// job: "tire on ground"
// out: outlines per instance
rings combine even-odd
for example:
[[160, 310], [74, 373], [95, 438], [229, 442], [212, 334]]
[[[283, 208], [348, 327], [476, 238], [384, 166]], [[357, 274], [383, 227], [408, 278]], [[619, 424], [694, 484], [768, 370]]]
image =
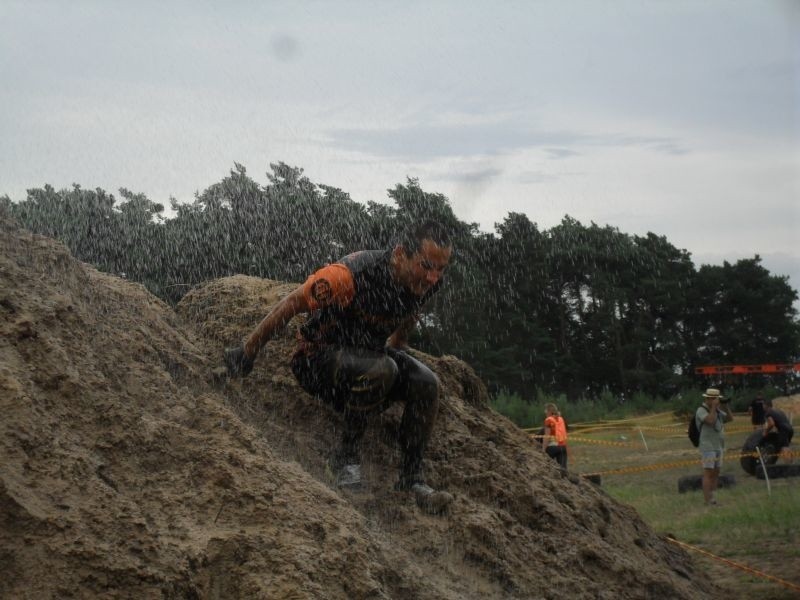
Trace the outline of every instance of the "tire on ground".
[[[690, 491], [702, 490], [702, 475], [689, 475], [678, 478], [678, 492], [683, 493]], [[720, 474], [718, 480], [718, 487], [720, 488], [731, 487], [737, 484], [734, 475], [724, 474]]]
[[[796, 477], [800, 476], [800, 465], [796, 464], [783, 464], [779, 465], [775, 464], [776, 465], [767, 465], [767, 471], [766, 475], [771, 479], [774, 479], [790, 477]], [[759, 467], [755, 474], [758, 479], [764, 479], [765, 477], [764, 471]]]
[[758, 457], [750, 454], [746, 455], [744, 453], [753, 453], [759, 446], [766, 465], [774, 464], [777, 460], [777, 453], [775, 448], [770, 444], [762, 445], [759, 443], [763, 440], [763, 435], [761, 431], [754, 431], [746, 440], [742, 448], [743, 455], [740, 458], [740, 465], [745, 472], [751, 475], [756, 475], [759, 465], [759, 461]]

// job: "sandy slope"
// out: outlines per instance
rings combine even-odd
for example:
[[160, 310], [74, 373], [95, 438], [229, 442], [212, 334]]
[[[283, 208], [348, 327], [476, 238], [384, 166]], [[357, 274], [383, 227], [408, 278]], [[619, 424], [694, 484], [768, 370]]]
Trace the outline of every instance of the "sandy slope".
[[247, 380], [215, 383], [210, 375], [224, 345], [240, 338], [290, 286], [242, 276], [215, 281], [188, 294], [175, 312], [138, 285], [101, 273], [71, 257], [62, 244], [29, 233], [0, 218], [0, 498], [0, 597], [7, 598], [671, 598], [715, 597], [720, 591], [706, 583], [685, 553], [658, 537], [634, 512], [585, 481], [561, 476], [552, 462], [534, 450], [521, 431], [486, 406], [486, 391], [469, 367], [454, 357], [419, 356], [440, 375], [445, 395], [427, 464], [430, 481], [456, 495], [451, 514], [438, 518], [421, 513], [408, 494], [393, 491], [399, 457], [395, 444], [399, 413], [395, 408], [375, 420], [368, 435], [365, 471], [371, 484], [358, 494], [340, 493], [330, 486], [324, 463], [341, 423], [297, 386], [286, 365], [292, 350], [292, 330], [268, 346]]

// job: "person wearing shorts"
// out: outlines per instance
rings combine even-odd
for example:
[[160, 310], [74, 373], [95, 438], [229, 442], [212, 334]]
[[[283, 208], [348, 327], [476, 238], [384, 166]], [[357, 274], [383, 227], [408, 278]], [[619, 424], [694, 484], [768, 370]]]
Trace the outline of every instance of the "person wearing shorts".
[[695, 418], [697, 426], [700, 432], [699, 448], [703, 470], [702, 488], [706, 505], [717, 505], [716, 492], [718, 485], [719, 474], [723, 463], [724, 443], [724, 424], [733, 420], [732, 412], [728, 408], [724, 398], [716, 388], [709, 388], [703, 395], [704, 402], [696, 411]]

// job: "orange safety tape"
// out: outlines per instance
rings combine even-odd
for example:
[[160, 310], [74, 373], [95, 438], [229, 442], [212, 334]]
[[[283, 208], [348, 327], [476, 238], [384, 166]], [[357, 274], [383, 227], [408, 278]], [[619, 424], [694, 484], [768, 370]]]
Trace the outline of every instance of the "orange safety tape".
[[[647, 431], [665, 431], [670, 432], [685, 431], [688, 426], [688, 422], [682, 422], [660, 426], [639, 425], [635, 424], [620, 422], [610, 422], [608, 423], [579, 425], [571, 424], [569, 426], [571, 431], [578, 432], [585, 434], [595, 432], [605, 432], [617, 430], [628, 431], [634, 431], [638, 430]], [[755, 431], [751, 425], [743, 426], [734, 426], [725, 428], [725, 433], [734, 433], [748, 431]], [[539, 430], [536, 428], [525, 428], [522, 430], [528, 433]]]
[[614, 431], [636, 431], [640, 430], [645, 431], [668, 431], [672, 432], [679, 431], [681, 427], [685, 430], [687, 426], [686, 424], [675, 424], [677, 425], [661, 426], [649, 426], [627, 425], [603, 426], [594, 427], [583, 429], [571, 428], [573, 430], [582, 434], [595, 433], [608, 433]]
[[[600, 428], [613, 428], [632, 427], [637, 428], [636, 422], [655, 419], [659, 419], [672, 414], [672, 410], [660, 413], [654, 413], [650, 415], [633, 417], [627, 419], [607, 420], [602, 420], [590, 422], [573, 423], [569, 423], [569, 429], [582, 430]], [[530, 427], [521, 429], [526, 432], [536, 431], [538, 427]]]
[[[659, 426], [619, 425], [606, 425], [591, 427], [580, 429], [570, 425], [572, 430], [579, 431], [583, 434], [598, 431], [602, 431], [607, 432], [613, 430], [636, 431], [636, 430], [649, 431], [662, 431], [671, 432], [686, 431], [689, 423], [683, 422], [670, 425]], [[734, 433], [746, 431], [756, 431], [750, 426], [741, 426], [737, 427], [725, 427], [725, 433]]]
[[746, 426], [730, 427], [726, 426], [724, 430], [725, 433], [737, 433], [749, 431], [757, 431], [751, 426]]
[[796, 591], [800, 591], [800, 586], [765, 573], [753, 568], [737, 562], [717, 556], [712, 553], [692, 545], [677, 540], [668, 536], [665, 538], [670, 542], [682, 547], [710, 557], [723, 563], [751, 574], [777, 583], [789, 589]]
[[584, 476], [589, 476], [619, 474], [652, 471], [658, 470], [698, 464], [701, 462], [700, 459], [694, 459], [667, 463], [660, 463], [640, 466], [626, 467], [580, 474]]
[[[657, 463], [648, 465], [634, 466], [580, 474], [586, 476], [620, 474], [650, 471], [700, 464], [703, 462], [699, 459], [684, 460], [666, 463]], [[757, 457], [759, 455], [754, 452], [740, 452], [736, 453], [724, 453], [724, 459], [729, 460], [749, 456]], [[788, 452], [791, 457], [800, 456], [800, 453], [794, 452]]]
[[577, 433], [586, 434], [605, 433], [627, 431], [631, 432], [646, 431], [660, 431], [671, 432], [686, 431], [688, 425], [684, 423], [662, 426], [646, 426], [632, 425], [610, 426], [595, 427], [583, 429], [570, 428]]
[[635, 447], [637, 448], [642, 447], [642, 443], [637, 441], [620, 441], [600, 440], [589, 438], [574, 436], [568, 436], [568, 443], [574, 442], [579, 443], [585, 443], [603, 445], [625, 447]]
[[605, 420], [601, 420], [589, 422], [573, 423], [570, 424], [571, 427], [590, 427], [598, 425], [609, 424], [622, 423], [634, 421], [647, 420], [659, 418], [672, 414], [672, 410], [659, 413], [654, 413], [649, 415], [643, 416], [632, 417], [625, 419]]
[[[588, 438], [569, 436], [567, 442], [587, 443], [591, 444], [615, 446], [626, 447], [634, 447], [638, 448], [643, 446], [640, 442], [628, 442], [599, 440]], [[540, 443], [542, 438], [540, 435], [530, 435], [529, 437], [536, 442]]]

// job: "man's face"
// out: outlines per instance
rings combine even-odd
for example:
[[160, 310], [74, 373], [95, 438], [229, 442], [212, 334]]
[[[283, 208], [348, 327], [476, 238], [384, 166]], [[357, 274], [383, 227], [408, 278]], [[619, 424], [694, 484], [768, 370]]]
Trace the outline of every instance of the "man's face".
[[410, 256], [406, 255], [405, 250], [401, 247], [397, 247], [394, 252], [395, 266], [395, 276], [399, 283], [417, 296], [422, 296], [434, 285], [440, 280], [446, 267], [449, 263], [452, 252], [452, 246], [440, 246], [431, 240], [425, 239], [422, 243], [420, 249]]

